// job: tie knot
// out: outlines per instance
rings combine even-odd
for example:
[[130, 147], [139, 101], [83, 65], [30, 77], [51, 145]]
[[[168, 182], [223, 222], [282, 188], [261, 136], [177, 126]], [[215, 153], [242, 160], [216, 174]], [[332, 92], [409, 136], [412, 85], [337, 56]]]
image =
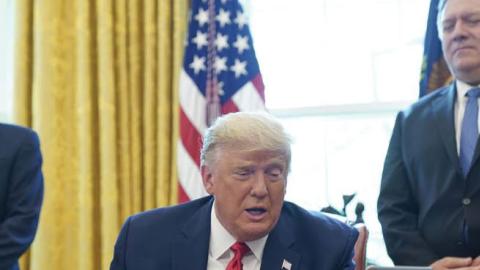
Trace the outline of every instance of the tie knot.
[[233, 251], [236, 257], [239, 256], [239, 258], [241, 258], [251, 249], [243, 242], [237, 242], [233, 244], [230, 249]]
[[478, 98], [480, 95], [480, 88], [478, 87], [474, 87], [476, 88], [471, 88], [471, 89], [467, 91], [466, 96], [469, 97], [473, 97]]

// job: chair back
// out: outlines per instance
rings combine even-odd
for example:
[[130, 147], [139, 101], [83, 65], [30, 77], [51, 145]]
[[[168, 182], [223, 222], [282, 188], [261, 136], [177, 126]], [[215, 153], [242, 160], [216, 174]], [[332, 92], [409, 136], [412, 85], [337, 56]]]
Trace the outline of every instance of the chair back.
[[[367, 266], [366, 254], [369, 231], [364, 223], [359, 223], [352, 226], [358, 231], [359, 235], [356, 242], [354, 246], [354, 261], [356, 265], [355, 270], [366, 270]], [[332, 218], [336, 219], [347, 224], [351, 224], [346, 217], [330, 213], [322, 212], [320, 213]]]
[[353, 225], [357, 230], [359, 233], [359, 235], [354, 247], [354, 260], [356, 264], [355, 270], [365, 270], [367, 264], [366, 259], [366, 255], [367, 245], [369, 233], [367, 228], [365, 224], [361, 223]]

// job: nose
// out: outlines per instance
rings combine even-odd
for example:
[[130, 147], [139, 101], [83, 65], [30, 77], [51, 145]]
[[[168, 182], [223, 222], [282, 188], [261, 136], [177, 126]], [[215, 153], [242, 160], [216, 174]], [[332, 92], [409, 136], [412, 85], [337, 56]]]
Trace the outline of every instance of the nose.
[[467, 35], [467, 31], [465, 23], [461, 20], [459, 20], [455, 23], [454, 28], [452, 34], [453, 40], [456, 41], [462, 41], [466, 39]]
[[266, 196], [268, 193], [267, 184], [266, 186], [266, 181], [268, 181], [264, 173], [257, 172], [253, 180], [253, 185], [251, 191], [251, 195], [258, 198], [262, 198]]

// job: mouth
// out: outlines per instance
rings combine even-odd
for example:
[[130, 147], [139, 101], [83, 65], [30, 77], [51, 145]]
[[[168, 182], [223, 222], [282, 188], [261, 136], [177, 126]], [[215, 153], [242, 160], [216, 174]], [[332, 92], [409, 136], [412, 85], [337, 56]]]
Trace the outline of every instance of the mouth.
[[253, 208], [249, 208], [245, 209], [246, 213], [249, 218], [250, 219], [254, 221], [258, 221], [262, 219], [266, 215], [267, 211], [265, 208], [261, 207], [251, 207]]
[[469, 46], [464, 46], [454, 49], [454, 54], [460, 53], [467, 50], [471, 50], [473, 48]]

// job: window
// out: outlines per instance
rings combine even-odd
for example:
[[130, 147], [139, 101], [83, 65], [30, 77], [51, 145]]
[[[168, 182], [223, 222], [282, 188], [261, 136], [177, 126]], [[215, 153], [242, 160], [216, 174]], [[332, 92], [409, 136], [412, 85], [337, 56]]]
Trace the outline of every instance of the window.
[[355, 198], [346, 210], [350, 218], [354, 217], [354, 205], [359, 201], [365, 204], [364, 219], [370, 231], [368, 258], [379, 264], [392, 264], [386, 253], [377, 216], [376, 205], [383, 165], [396, 113], [417, 99], [419, 78], [429, 1], [393, 0], [298, 0], [294, 2], [285, 0], [264, 0], [260, 1], [246, 1], [255, 48], [266, 87], [267, 107], [279, 117], [294, 138], [292, 169], [289, 179], [286, 198], [312, 210], [318, 210], [329, 205], [341, 209], [343, 205], [342, 195], [356, 193]]
[[13, 1], [5, 0], [0, 0], [0, 122], [11, 122], [13, 111], [13, 15]]

